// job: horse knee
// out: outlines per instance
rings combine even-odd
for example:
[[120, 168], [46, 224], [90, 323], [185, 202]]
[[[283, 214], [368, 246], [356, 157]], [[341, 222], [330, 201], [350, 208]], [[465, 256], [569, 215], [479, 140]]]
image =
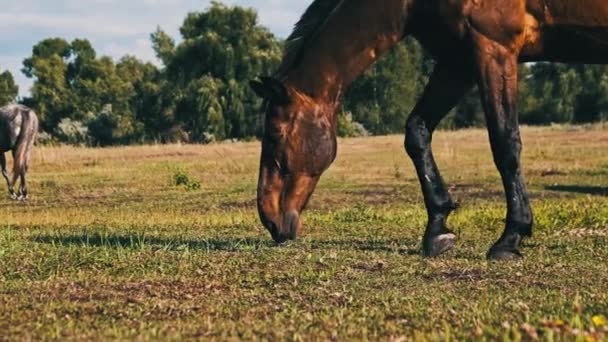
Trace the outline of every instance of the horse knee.
[[494, 160], [496, 165], [501, 172], [513, 172], [517, 171], [520, 167], [520, 161], [522, 148], [522, 144], [519, 138], [514, 137], [510, 138], [504, 139], [500, 146], [494, 154]]
[[424, 152], [428, 150], [431, 142], [431, 133], [427, 127], [423, 119], [417, 116], [409, 118], [407, 123], [406, 130], [405, 148], [408, 154], [412, 158], [419, 158]]

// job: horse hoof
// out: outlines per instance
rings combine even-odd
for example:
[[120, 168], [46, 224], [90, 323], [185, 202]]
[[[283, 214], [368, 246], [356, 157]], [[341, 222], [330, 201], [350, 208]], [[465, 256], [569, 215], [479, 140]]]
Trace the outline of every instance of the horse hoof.
[[455, 247], [456, 243], [456, 235], [451, 233], [447, 233], [449, 234], [444, 234], [437, 236], [430, 241], [430, 243], [425, 243], [423, 252], [425, 257], [436, 257], [447, 252]]
[[512, 261], [519, 261], [523, 259], [523, 255], [516, 249], [493, 248], [487, 253], [487, 259], [490, 261], [503, 261], [507, 262]]

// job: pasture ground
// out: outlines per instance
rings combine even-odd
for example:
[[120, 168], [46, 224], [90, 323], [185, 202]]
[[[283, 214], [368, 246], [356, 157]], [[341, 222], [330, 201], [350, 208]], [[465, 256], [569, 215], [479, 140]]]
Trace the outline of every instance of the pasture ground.
[[[401, 340], [500, 339], [608, 339], [608, 289], [608, 126], [524, 128], [524, 166], [536, 216], [535, 237], [526, 243], [524, 262], [497, 264], [485, 262], [485, 252], [502, 231], [505, 208], [501, 185], [483, 129], [438, 133], [434, 143], [437, 159], [453, 194], [462, 206], [449, 221], [459, 236], [458, 249], [438, 259], [423, 259], [418, 252], [426, 217], [420, 190], [400, 136], [341, 140], [338, 160], [324, 177], [305, 216], [306, 231], [299, 241], [277, 248], [258, 222], [254, 199], [257, 176], [259, 143], [245, 143], [205, 146], [155, 146], [102, 149], [37, 147], [30, 176], [32, 199], [26, 204], [11, 202], [5, 194], [0, 198], [0, 340], [30, 340], [135, 339], [150, 340], [283, 338], [296, 340], [341, 339]], [[190, 185], [176, 187], [174, 175]]]

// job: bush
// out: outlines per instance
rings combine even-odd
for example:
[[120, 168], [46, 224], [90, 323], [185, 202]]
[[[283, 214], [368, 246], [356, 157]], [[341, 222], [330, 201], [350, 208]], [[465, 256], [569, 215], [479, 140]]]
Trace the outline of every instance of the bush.
[[338, 136], [343, 137], [360, 137], [369, 136], [370, 134], [365, 128], [362, 124], [355, 121], [353, 119], [352, 113], [348, 112], [340, 112], [338, 119]]
[[186, 171], [180, 170], [181, 171], [176, 171], [173, 176], [173, 182], [174, 186], [178, 187], [182, 187], [189, 191], [200, 190], [201, 186], [200, 182], [192, 179], [190, 177]]
[[37, 139], [36, 144], [43, 146], [54, 146], [59, 145], [59, 141], [49, 133], [42, 131], [44, 132], [39, 132], [37, 135]]
[[70, 144], [77, 145], [86, 145], [90, 143], [91, 139], [89, 133], [89, 129], [82, 123], [78, 121], [74, 121], [68, 118], [63, 118], [59, 123], [55, 131], [55, 135], [59, 141]]
[[100, 113], [88, 123], [88, 125], [94, 145], [109, 146], [107, 145], [126, 144], [132, 142], [136, 135], [139, 129], [138, 125], [130, 114], [122, 115], [114, 112], [111, 105], [106, 105]]

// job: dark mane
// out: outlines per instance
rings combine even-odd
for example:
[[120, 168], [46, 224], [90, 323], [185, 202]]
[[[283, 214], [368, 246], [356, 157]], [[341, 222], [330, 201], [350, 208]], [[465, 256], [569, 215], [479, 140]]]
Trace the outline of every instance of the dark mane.
[[303, 51], [314, 37], [316, 36], [325, 25], [333, 12], [344, 0], [315, 0], [307, 9], [295, 26], [294, 30], [285, 42], [285, 50], [283, 60], [276, 74], [279, 79], [284, 78], [288, 71], [297, 64], [302, 55]]

